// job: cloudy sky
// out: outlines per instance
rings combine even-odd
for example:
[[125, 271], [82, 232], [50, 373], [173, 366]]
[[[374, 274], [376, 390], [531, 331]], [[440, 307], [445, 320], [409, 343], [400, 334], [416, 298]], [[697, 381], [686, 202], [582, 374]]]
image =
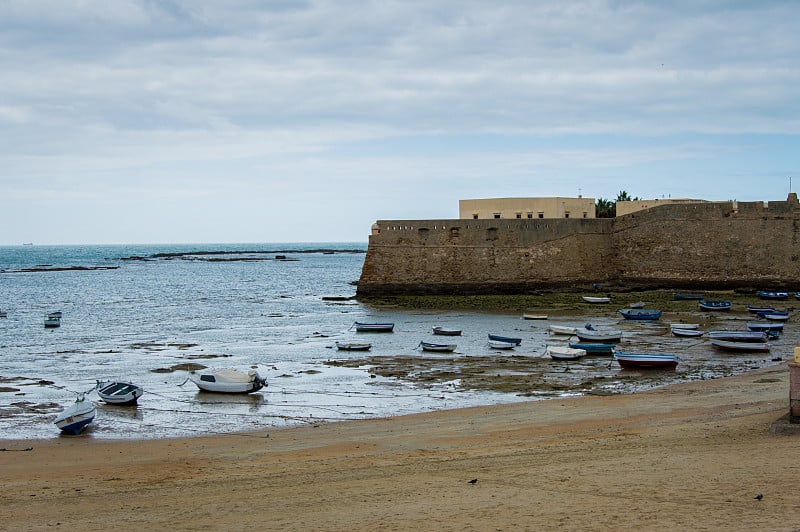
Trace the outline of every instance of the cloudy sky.
[[800, 40], [797, 29], [800, 7], [798, 1], [690, 0], [471, 1], [467, 0], [339, 1], [291, 0], [1, 0], [0, 11], [0, 244], [282, 242], [365, 241], [375, 219], [457, 218], [459, 198], [580, 195], [613, 200], [621, 189], [641, 198], [690, 197], [719, 200], [782, 200], [800, 184]]

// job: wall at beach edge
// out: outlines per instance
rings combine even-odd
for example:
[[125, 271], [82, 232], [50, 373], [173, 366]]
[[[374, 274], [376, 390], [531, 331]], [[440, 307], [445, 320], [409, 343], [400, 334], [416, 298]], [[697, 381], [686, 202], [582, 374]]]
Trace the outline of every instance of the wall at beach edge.
[[378, 220], [374, 225], [357, 290], [357, 297], [393, 295], [463, 295], [525, 293], [548, 291], [590, 291], [596, 282], [606, 291], [671, 288], [694, 289], [800, 289], [800, 205], [794, 196], [783, 202], [724, 202], [664, 205], [612, 219]]

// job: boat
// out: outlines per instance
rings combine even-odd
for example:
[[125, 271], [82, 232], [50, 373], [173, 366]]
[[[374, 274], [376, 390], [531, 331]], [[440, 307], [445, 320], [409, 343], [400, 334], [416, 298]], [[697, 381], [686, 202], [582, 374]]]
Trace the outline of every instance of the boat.
[[759, 291], [757, 296], [761, 299], [770, 300], [784, 300], [789, 298], [789, 292], [771, 291]]
[[81, 433], [93, 420], [96, 414], [96, 408], [94, 403], [85, 399], [85, 394], [78, 394], [76, 402], [66, 408], [55, 418], [54, 423], [63, 433], [74, 435]]
[[755, 331], [732, 331], [718, 330], [716, 331], [709, 331], [708, 334], [709, 339], [713, 340], [732, 341], [743, 343], [749, 342], [756, 343], [763, 343], [767, 341], [767, 336], [765, 332]]
[[494, 349], [507, 350], [514, 349], [518, 344], [512, 342], [508, 342], [497, 340], [491, 340], [491, 338], [488, 342], [489, 347]]
[[392, 332], [394, 327], [394, 323], [368, 323], [360, 322], [356, 321], [353, 326], [357, 332]]
[[673, 329], [694, 330], [699, 329], [699, 324], [693, 323], [671, 323], [669, 328]]
[[7, 312], [2, 310], [0, 310], [0, 318], [7, 318]]
[[547, 320], [548, 316], [544, 314], [523, 313], [523, 319], [528, 320]]
[[584, 350], [588, 354], [614, 354], [613, 344], [607, 343], [600, 343], [582, 342], [578, 342], [571, 342], [568, 344], [570, 348], [580, 349]]
[[674, 336], [681, 337], [699, 337], [703, 335], [703, 331], [696, 329], [690, 329], [672, 328], [671, 331]]
[[673, 300], [679, 301], [682, 300], [701, 300], [705, 297], [700, 294], [684, 294], [676, 292], [673, 295]]
[[338, 350], [355, 351], [365, 351], [371, 349], [371, 343], [349, 342], [340, 342], [336, 341], [335, 344]]
[[774, 332], [782, 332], [784, 328], [784, 324], [781, 322], [747, 322], [747, 328], [751, 331]]
[[628, 308], [635, 309], [642, 309], [646, 307], [646, 303], [643, 301], [636, 301], [638, 302], [630, 303], [628, 307]]
[[590, 296], [582, 296], [583, 301], [593, 304], [599, 304], [610, 303], [611, 299], [610, 297]]
[[439, 326], [434, 326], [432, 329], [434, 335], [451, 336], [457, 336], [461, 335], [462, 331], [463, 330], [447, 328]]
[[662, 310], [641, 308], [628, 308], [617, 310], [625, 319], [632, 320], [658, 320], [662, 314]]
[[771, 312], [775, 311], [775, 308], [771, 306], [752, 305], [748, 304], [747, 307], [748, 312], [756, 314], [764, 312]]
[[571, 336], [576, 334], [576, 329], [575, 327], [555, 325], [549, 325], [548, 329], [550, 333], [555, 334], [567, 335]]
[[516, 345], [520, 345], [522, 340], [521, 338], [509, 337], [499, 335], [490, 333], [488, 335], [489, 340], [498, 341], [508, 343], [512, 343]]
[[576, 348], [561, 346], [556, 346], [546, 345], [545, 351], [545, 355], [549, 355], [554, 360], [561, 360], [568, 361], [577, 360], [587, 355], [586, 349]]
[[771, 311], [767, 312], [758, 312], [756, 316], [766, 319], [770, 321], [788, 321], [790, 315], [788, 311]]
[[678, 356], [669, 354], [646, 354], [632, 353], [616, 352], [613, 357], [619, 364], [622, 369], [674, 369], [678, 363]]
[[190, 372], [189, 379], [197, 385], [199, 389], [203, 391], [225, 393], [249, 393], [257, 391], [267, 385], [266, 379], [262, 378], [257, 371], [253, 370], [246, 372], [232, 368], [225, 368], [219, 369], [207, 368], [202, 370], [195, 370]]
[[731, 309], [732, 304], [730, 301], [714, 300], [704, 300], [699, 300], [698, 305], [701, 310], [714, 311], [727, 311]]
[[621, 341], [622, 335], [622, 330], [596, 330], [589, 324], [585, 327], [576, 329], [576, 335], [580, 340], [598, 342], [617, 342]]
[[711, 340], [711, 345], [717, 349], [731, 351], [756, 352], [768, 352], [770, 348], [769, 344], [765, 342], [746, 342], [736, 341], [716, 340]]
[[451, 352], [455, 351], [457, 344], [442, 344], [432, 343], [421, 341], [418, 347], [421, 347], [423, 351], [436, 352]]
[[115, 380], [103, 381], [97, 380], [96, 388], [98, 396], [105, 402], [109, 404], [120, 405], [133, 405], [137, 404], [138, 398], [142, 396], [144, 391], [141, 386], [125, 381]]
[[44, 328], [55, 328], [60, 327], [61, 323], [61, 318], [57, 316], [51, 315], [46, 316], [44, 320]]
[[51, 317], [59, 318], [59, 319], [63, 317], [63, 312], [61, 311], [56, 311], [48, 313], [48, 316]]

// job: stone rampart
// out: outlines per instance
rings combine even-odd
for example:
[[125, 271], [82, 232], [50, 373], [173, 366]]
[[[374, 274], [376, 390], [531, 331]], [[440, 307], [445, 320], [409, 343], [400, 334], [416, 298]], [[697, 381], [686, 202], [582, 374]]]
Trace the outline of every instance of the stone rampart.
[[601, 283], [605, 289], [658, 288], [734, 288], [769, 287], [794, 289], [800, 286], [800, 206], [796, 200], [784, 202], [732, 202], [664, 205], [612, 219], [381, 220], [374, 225], [358, 287], [358, 295], [526, 293], [539, 290], [590, 289], [593, 283]]

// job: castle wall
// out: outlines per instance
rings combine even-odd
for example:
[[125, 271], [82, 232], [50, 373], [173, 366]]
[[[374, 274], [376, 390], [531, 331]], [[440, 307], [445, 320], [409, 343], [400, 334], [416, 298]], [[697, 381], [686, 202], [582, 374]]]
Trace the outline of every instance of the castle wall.
[[600, 283], [607, 289], [679, 287], [716, 288], [800, 286], [800, 206], [795, 202], [718, 203], [665, 205], [612, 219], [380, 220], [374, 226], [358, 287], [358, 295], [520, 293], [551, 289], [590, 289], [593, 283]]

